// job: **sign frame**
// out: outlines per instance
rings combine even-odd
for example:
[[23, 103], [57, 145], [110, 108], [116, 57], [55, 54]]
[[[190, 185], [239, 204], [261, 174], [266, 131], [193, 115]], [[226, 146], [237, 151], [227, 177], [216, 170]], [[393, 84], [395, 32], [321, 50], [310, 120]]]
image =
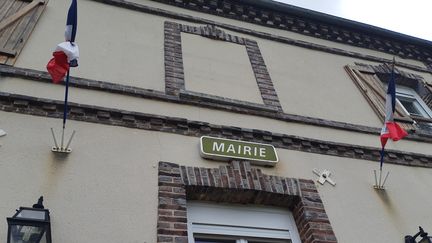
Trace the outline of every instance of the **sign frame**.
[[[205, 136], [201, 136], [200, 139], [200, 155], [204, 158], [215, 160], [223, 161], [227, 161], [235, 159], [244, 160], [250, 161], [252, 164], [259, 165], [270, 166], [274, 166], [278, 163], [279, 159], [276, 149], [273, 145], [246, 141], [230, 139], [215, 137]], [[253, 158], [249, 158], [242, 156], [214, 154], [205, 152], [204, 150], [203, 143], [203, 139], [205, 139], [206, 138], [229, 141], [240, 142], [240, 143], [249, 144], [257, 146], [262, 146], [271, 147], [271, 148], [275, 155], [276, 159], [274, 160], [259, 159]]]

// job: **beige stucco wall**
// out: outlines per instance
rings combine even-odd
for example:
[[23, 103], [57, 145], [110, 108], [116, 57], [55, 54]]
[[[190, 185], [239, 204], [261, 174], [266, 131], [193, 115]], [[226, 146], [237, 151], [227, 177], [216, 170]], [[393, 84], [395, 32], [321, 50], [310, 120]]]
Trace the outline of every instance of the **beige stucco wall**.
[[[114, 7], [90, 1], [81, 1], [79, 7], [80, 15], [77, 39], [81, 49], [80, 67], [71, 70], [73, 76], [94, 79], [164, 91], [163, 37], [163, 22], [167, 20], [184, 23], [185, 22]], [[285, 112], [290, 113], [376, 127], [381, 126], [381, 122], [343, 69], [343, 65], [365, 61], [283, 44], [236, 33], [238, 35], [257, 40]], [[186, 41], [183, 46], [186, 81], [186, 89], [254, 102], [262, 103], [257, 87], [252, 81], [253, 75], [241, 59], [226, 58], [226, 63], [221, 62], [223, 56], [246, 55], [238, 48], [229, 48], [218, 47], [221, 43], [215, 44], [214, 48], [204, 48], [205, 55], [214, 66], [209, 67], [192, 53], [200, 49], [193, 46], [199, 44], [207, 47], [211, 41], [196, 36], [182, 35]], [[52, 50], [62, 39], [64, 13], [57, 9], [67, 9], [67, 0], [51, 1], [18, 60], [16, 66], [44, 70]], [[246, 27], [250, 24], [208, 15], [203, 15], [211, 19]], [[323, 41], [315, 38], [305, 37], [314, 42], [332, 46], [341, 44]], [[203, 85], [203, 76], [219, 78], [209, 85]], [[267, 32], [279, 34], [286, 33], [293, 33], [256, 26], [257, 30], [264, 28]], [[163, 5], [166, 9], [189, 13], [189, 11]], [[159, 6], [159, 4], [151, 1], [144, 1], [150, 6]], [[228, 71], [221, 73], [211, 71], [220, 68]], [[243, 71], [241, 75], [234, 71], [238, 67]], [[374, 54], [384, 57], [386, 55], [378, 52]], [[344, 46], [353, 51], [354, 47]], [[362, 53], [365, 54], [369, 51], [362, 49]], [[98, 21], [88, 21], [88, 19], [98, 19]], [[93, 103], [100, 98], [95, 96]]]
[[352, 80], [350, 78], [344, 69], [344, 65], [351, 64], [359, 60], [351, 58], [305, 49], [265, 40], [260, 40], [259, 45], [266, 63], [279, 98], [283, 108], [286, 113], [302, 115], [371, 126], [378, 126], [382, 123]]
[[[206, 160], [199, 157], [198, 138], [171, 134], [80, 122], [69, 121], [67, 129], [74, 129], [78, 132], [72, 144], [74, 151], [65, 158], [55, 156], [50, 150], [52, 143], [49, 127], [54, 127], [58, 132], [61, 125], [61, 119], [44, 118], [5, 112], [0, 112], [0, 128], [9, 133], [0, 139], [0, 193], [1, 197], [0, 216], [4, 218], [12, 215], [18, 206], [31, 206], [39, 195], [44, 195], [46, 207], [51, 211], [54, 242], [70, 243], [81, 242], [156, 242], [157, 200], [157, 162], [162, 160], [191, 166], [216, 167], [223, 163]], [[432, 170], [386, 164], [384, 169], [391, 172], [387, 185], [386, 194], [379, 194], [373, 188], [373, 169], [377, 169], [379, 163], [278, 149], [280, 161], [275, 168], [261, 168], [265, 173], [289, 177], [315, 179], [312, 168], [329, 169], [334, 173], [332, 177], [337, 183], [336, 187], [318, 185], [318, 189], [339, 242], [401, 242], [405, 234], [415, 233], [417, 225], [429, 226], [431, 221], [427, 211], [432, 202], [432, 198], [427, 192], [432, 185]], [[0, 239], [6, 239], [6, 219], [0, 222]]]
[[[323, 140], [376, 147], [380, 147], [378, 135], [373, 135], [328, 128], [281, 121], [267, 118], [248, 115], [193, 106], [177, 104], [120, 95], [97, 91], [81, 89], [70, 87], [69, 92], [69, 101], [77, 103], [101, 106], [139, 112], [185, 118], [192, 120], [208, 122], [213, 124], [222, 125], [234, 126], [253, 129], [258, 129], [285, 134], [319, 139]], [[0, 90], [4, 92], [14, 93], [57, 100], [63, 100], [64, 96], [64, 86], [25, 80], [17, 78], [2, 77], [0, 83]], [[402, 140], [396, 143], [389, 142], [386, 148], [427, 154], [432, 154], [429, 143], [425, 143], [406, 140]], [[380, 127], [381, 123], [377, 122], [375, 127]]]
[[[52, 212], [54, 242], [70, 243], [81, 242], [121, 242], [156, 243], [157, 199], [157, 161], [167, 161], [201, 167], [216, 167], [222, 163], [201, 159], [198, 152], [198, 138], [73, 121], [68, 121], [68, 129], [76, 129], [78, 133], [72, 144], [74, 152], [65, 158], [55, 156], [50, 150], [52, 140], [49, 128], [54, 127], [59, 133], [62, 120], [0, 112], [0, 129], [4, 129], [9, 135], [0, 138], [0, 214], [0, 239], [6, 239], [6, 217], [12, 215], [18, 206], [31, 206], [41, 194], [45, 196], [45, 204]], [[380, 194], [371, 188], [373, 183], [373, 170], [378, 168], [379, 163], [279, 149], [280, 163], [274, 168], [262, 168], [265, 173], [289, 177], [315, 179], [312, 168], [332, 170], [337, 187], [317, 185], [339, 242], [402, 242], [403, 235], [416, 233], [418, 225], [430, 226], [427, 210], [432, 203], [432, 198], [427, 192], [432, 185], [432, 170], [386, 164], [384, 168], [391, 171], [385, 194]], [[194, 25], [190, 23], [113, 7], [90, 1], [79, 1], [79, 23], [77, 39], [81, 50], [80, 67], [73, 70], [71, 75], [164, 91], [163, 40], [163, 22], [167, 20]], [[344, 65], [356, 62], [371, 63], [366, 61], [300, 48], [228, 31], [233, 34], [253, 39], [257, 41], [285, 112], [289, 113], [377, 127], [382, 126], [381, 122], [343, 69]], [[337, 142], [379, 147], [379, 136], [281, 121], [248, 115], [89, 90], [70, 88], [71, 102], [184, 118], [216, 124], [248, 128]], [[56, 44], [62, 41], [66, 11], [69, 0], [51, 0], [15, 66], [43, 70]], [[225, 83], [218, 83], [218, 87], [201, 85], [198, 76], [188, 80], [188, 69], [202, 63], [188, 55], [195, 45], [210, 45], [207, 40], [183, 35], [185, 42], [186, 89], [254, 102], [263, 103], [250, 76], [236, 76], [233, 69], [228, 79], [241, 79], [240, 85], [228, 90]], [[293, 33], [195, 12], [144, 0], [133, 0], [148, 5], [189, 14], [278, 35], [391, 59], [390, 55], [313, 38]], [[0, 76], [0, 91], [58, 100], [63, 100], [64, 86]], [[389, 143], [386, 148], [432, 155], [431, 144], [405, 140], [395, 143]], [[238, 49], [228, 51], [222, 48], [208, 48], [204, 56], [213, 58], [208, 63], [216, 61], [223, 55], [234, 54]], [[418, 72], [429, 82], [432, 75]], [[402, 60], [407, 63], [424, 65], [414, 60]], [[214, 74], [208, 68], [201, 76]]]
[[[393, 58], [393, 55], [387, 54], [381, 52], [348, 45], [325, 40], [304, 35], [293, 32], [266, 27], [245, 22], [203, 13], [185, 9], [148, 0], [130, 0], [130, 2], [134, 2], [148, 6], [168, 10], [172, 12], [185, 14], [202, 18], [216, 21], [220, 23], [228, 24], [245, 28], [265, 33], [269, 33], [284, 37], [286, 37], [294, 39], [322, 45], [360, 53], [363, 54], [375, 56], [381, 56], [390, 60]], [[403, 61], [411, 64], [420, 66], [424, 67], [423, 63], [419, 61], [408, 59], [404, 59]]]
[[[78, 8], [79, 17], [76, 41], [80, 49], [79, 67], [71, 70], [71, 75], [81, 77], [164, 91], [163, 36], [163, 18], [111, 6], [91, 1], [79, 1]], [[70, 1], [65, 0], [50, 1], [18, 59], [15, 66], [40, 70], [44, 70], [57, 44], [64, 41], [64, 33], [66, 14]]]
[[182, 33], [181, 36], [183, 60], [185, 80], [185, 88], [192, 91], [204, 93], [245, 101], [261, 104], [263, 103], [245, 46], [224, 41], [214, 40], [191, 34]]

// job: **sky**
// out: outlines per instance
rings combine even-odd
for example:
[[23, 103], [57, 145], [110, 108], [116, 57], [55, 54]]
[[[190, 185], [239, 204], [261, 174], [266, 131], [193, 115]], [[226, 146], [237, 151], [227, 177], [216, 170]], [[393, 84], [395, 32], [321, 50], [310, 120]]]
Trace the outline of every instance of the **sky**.
[[274, 0], [301, 7], [356, 21], [376, 26], [427, 40], [432, 41], [432, 0], [347, 0]]

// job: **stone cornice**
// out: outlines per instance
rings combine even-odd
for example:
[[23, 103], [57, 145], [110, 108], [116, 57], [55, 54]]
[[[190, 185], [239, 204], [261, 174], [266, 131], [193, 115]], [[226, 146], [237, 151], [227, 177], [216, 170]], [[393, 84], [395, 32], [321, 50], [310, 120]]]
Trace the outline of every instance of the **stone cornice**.
[[[69, 119], [74, 120], [109, 125], [164, 132], [197, 137], [205, 135], [256, 142], [271, 144], [278, 148], [335, 156], [374, 161], [379, 161], [380, 151], [378, 148], [342, 143], [327, 141], [271, 132], [262, 130], [220, 125], [174, 117], [162, 116], [109, 108], [73, 103], [69, 103]], [[6, 93], [0, 91], [0, 110], [4, 111], [45, 117], [60, 118], [63, 116], [63, 101], [46, 99]], [[392, 150], [387, 150], [385, 158], [386, 163], [420, 167], [432, 168], [432, 156], [423, 154]]]
[[[146, 13], [150, 14], [157, 15], [179, 20], [182, 20], [194, 23], [210, 25], [248, 35], [260, 38], [274, 41], [286, 44], [329, 53], [371, 61], [383, 63], [391, 63], [392, 60], [371, 55], [363, 54], [358, 52], [348, 51], [342, 49], [316, 44], [309, 42], [276, 35], [263, 32], [222, 23], [198, 17], [174, 12], [152, 7], [123, 0], [90, 0], [92, 1], [99, 2], [110, 5], [123, 8]], [[395, 63], [399, 66], [421, 72], [432, 73], [432, 69], [429, 67], [418, 66], [399, 61]], [[382, 48], [377, 51], [383, 51]]]

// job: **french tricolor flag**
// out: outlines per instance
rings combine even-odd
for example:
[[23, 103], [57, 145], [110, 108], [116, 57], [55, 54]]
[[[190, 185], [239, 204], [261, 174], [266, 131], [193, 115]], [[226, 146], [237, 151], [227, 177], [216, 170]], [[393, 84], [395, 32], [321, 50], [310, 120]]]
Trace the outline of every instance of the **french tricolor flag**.
[[47, 65], [47, 69], [51, 76], [54, 83], [58, 83], [63, 80], [69, 70], [70, 67], [77, 67], [78, 65], [79, 51], [78, 46], [75, 42], [75, 39], [77, 27], [77, 0], [72, 0], [68, 13], [67, 18], [65, 34], [65, 41], [57, 45], [53, 54], [53, 58], [49, 62]]
[[403, 138], [409, 134], [394, 121], [394, 115], [396, 104], [396, 89], [394, 69], [394, 63], [393, 63], [391, 75], [388, 85], [388, 89], [387, 90], [385, 112], [386, 110], [385, 118], [385, 122], [383, 128], [382, 128], [380, 137], [381, 141], [382, 148], [381, 155], [380, 167], [382, 167], [384, 155], [384, 149], [387, 142], [390, 137], [393, 141], [397, 141]]

